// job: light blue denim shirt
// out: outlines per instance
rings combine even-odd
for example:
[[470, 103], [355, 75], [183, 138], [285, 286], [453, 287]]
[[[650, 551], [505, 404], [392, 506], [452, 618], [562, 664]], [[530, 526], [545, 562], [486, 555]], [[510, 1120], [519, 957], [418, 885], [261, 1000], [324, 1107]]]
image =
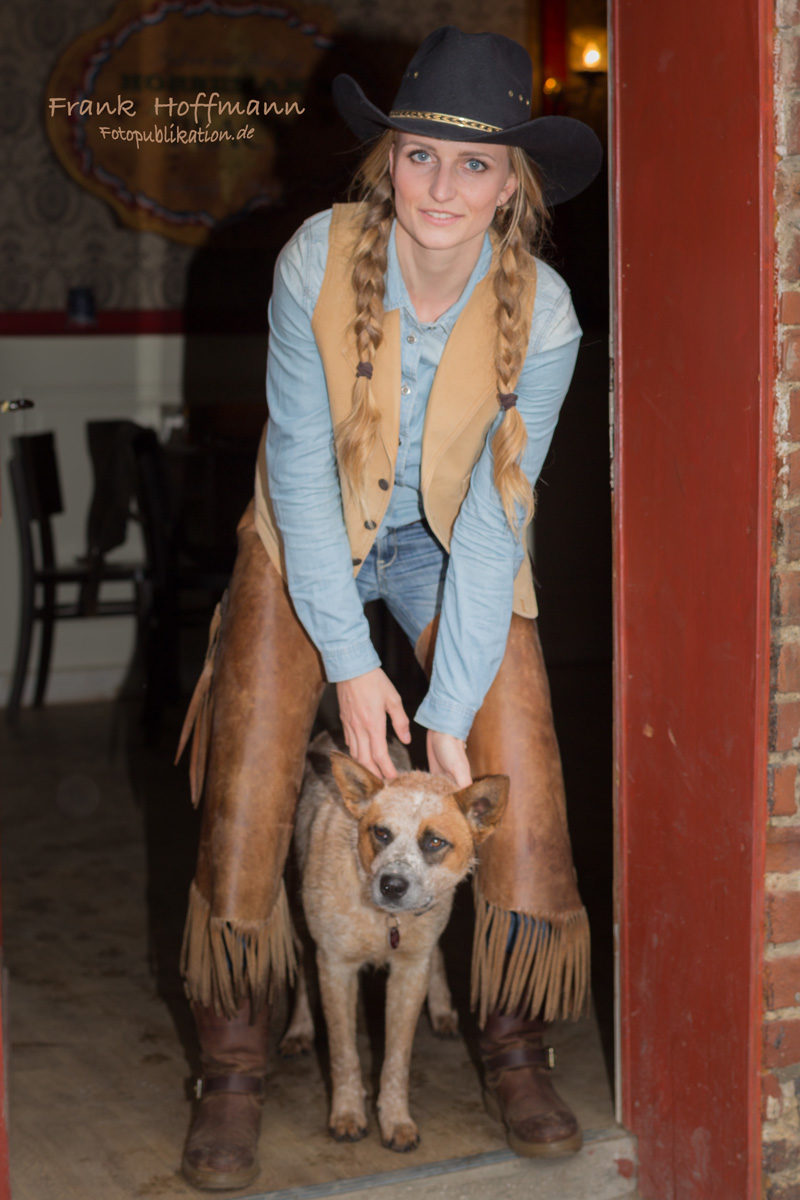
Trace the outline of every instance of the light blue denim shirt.
[[[380, 665], [356, 586], [343, 515], [326, 381], [310, 323], [325, 273], [331, 212], [327, 210], [307, 220], [283, 249], [277, 261], [269, 314], [270, 334], [267, 373], [269, 416], [266, 451], [273, 511], [283, 539], [288, 586], [297, 614], [322, 656], [328, 679], [334, 682], [356, 677]], [[464, 739], [502, 660], [512, 609], [513, 581], [526, 551], [510, 529], [494, 484], [491, 439], [503, 415], [499, 412], [472, 474], [469, 490], [454, 524], [430, 688], [414, 719], [423, 725]], [[401, 310], [400, 440], [392, 495], [378, 534], [424, 517], [419, 489], [422, 436], [428, 397], [447, 338], [478, 281], [487, 273], [492, 256], [487, 234], [478, 261], [459, 299], [433, 323], [420, 323], [408, 295], [397, 258], [394, 223], [389, 243], [384, 308]], [[520, 466], [533, 485], [539, 475], [573, 371], [581, 332], [566, 284], [550, 266], [537, 260], [537, 288], [527, 356], [517, 384], [518, 404], [529, 438]]]

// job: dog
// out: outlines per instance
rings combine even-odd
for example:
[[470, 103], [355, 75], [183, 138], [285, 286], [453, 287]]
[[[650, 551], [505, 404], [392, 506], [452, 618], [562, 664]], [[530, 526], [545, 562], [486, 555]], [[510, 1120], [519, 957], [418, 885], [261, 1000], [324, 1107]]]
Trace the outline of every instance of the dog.
[[[367, 1135], [365, 1096], [356, 1044], [357, 977], [362, 966], [389, 967], [386, 999], [386, 1040], [377, 1107], [383, 1145], [397, 1152], [414, 1150], [420, 1134], [408, 1108], [409, 1067], [414, 1033], [426, 994], [435, 1033], [455, 1035], [457, 1027], [438, 942], [450, 916], [456, 885], [473, 870], [476, 846], [492, 833], [505, 810], [509, 785], [508, 776], [489, 776], [459, 790], [450, 778], [411, 770], [406, 752], [396, 745], [389, 751], [401, 774], [386, 782], [336, 749], [328, 734], [312, 741], [298, 808], [295, 837], [302, 880], [302, 900], [308, 928], [314, 940], [322, 1003], [328, 1031], [332, 1085], [329, 1131], [337, 1141], [355, 1141]], [[311, 1048], [313, 1023], [301, 969], [293, 1016], [280, 1048], [284, 1054]], [[327, 756], [328, 770], [313, 766], [322, 751]]]

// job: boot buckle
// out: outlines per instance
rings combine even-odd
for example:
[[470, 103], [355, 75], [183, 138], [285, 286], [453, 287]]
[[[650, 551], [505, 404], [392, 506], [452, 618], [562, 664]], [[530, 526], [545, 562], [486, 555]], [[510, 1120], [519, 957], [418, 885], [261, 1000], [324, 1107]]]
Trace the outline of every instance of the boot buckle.
[[217, 1093], [255, 1095], [263, 1100], [264, 1086], [264, 1078], [260, 1076], [250, 1076], [236, 1073], [221, 1075], [214, 1075], [198, 1078], [195, 1083], [194, 1092], [195, 1097], [198, 1101], [212, 1094]]
[[551, 1046], [533, 1046], [520, 1042], [515, 1045], [500, 1049], [494, 1053], [482, 1053], [483, 1061], [486, 1071], [493, 1075], [508, 1070], [513, 1070], [519, 1068], [536, 1068], [540, 1070], [551, 1071], [556, 1068], [556, 1058], [555, 1049]]

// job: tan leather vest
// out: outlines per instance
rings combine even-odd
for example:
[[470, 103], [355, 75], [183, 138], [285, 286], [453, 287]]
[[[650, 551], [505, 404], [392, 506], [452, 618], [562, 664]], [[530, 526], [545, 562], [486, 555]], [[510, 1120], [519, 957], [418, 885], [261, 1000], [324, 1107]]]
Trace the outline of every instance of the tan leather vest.
[[[492, 282], [495, 260], [486, 275], [479, 281], [452, 329], [436, 371], [427, 406], [422, 443], [421, 490], [426, 517], [437, 539], [448, 551], [454, 522], [469, 486], [471, 472], [483, 448], [486, 434], [498, 411], [494, 355], [496, 302]], [[358, 357], [351, 329], [355, 313], [355, 300], [351, 282], [352, 250], [357, 234], [356, 204], [333, 206], [326, 270], [312, 320], [312, 328], [324, 368], [334, 428], [350, 411]], [[368, 469], [367, 506], [370, 528], [366, 528], [364, 515], [343, 488], [343, 512], [356, 574], [372, 545], [390, 499], [399, 439], [401, 357], [399, 309], [385, 313], [382, 342], [375, 356], [372, 387], [381, 414], [379, 435]], [[256, 469], [256, 528], [273, 563], [285, 576], [281, 538], [271, 510], [263, 437]], [[536, 617], [537, 611], [530, 561], [526, 555], [514, 583], [513, 611], [525, 617]], [[523, 328], [529, 333], [537, 283], [533, 273], [523, 293]]]

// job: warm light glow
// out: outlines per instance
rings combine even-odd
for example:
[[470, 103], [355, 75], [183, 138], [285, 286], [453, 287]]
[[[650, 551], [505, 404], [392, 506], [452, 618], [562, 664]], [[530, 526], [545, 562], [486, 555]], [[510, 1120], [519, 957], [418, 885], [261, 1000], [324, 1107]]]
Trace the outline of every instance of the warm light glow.
[[561, 84], [559, 80], [554, 77], [550, 77], [545, 80], [543, 87], [543, 91], [545, 95], [555, 95], [561, 91]]
[[604, 73], [607, 69], [607, 49], [608, 43], [606, 31], [601, 26], [588, 25], [570, 29], [568, 36], [568, 63], [570, 72], [586, 75]]

